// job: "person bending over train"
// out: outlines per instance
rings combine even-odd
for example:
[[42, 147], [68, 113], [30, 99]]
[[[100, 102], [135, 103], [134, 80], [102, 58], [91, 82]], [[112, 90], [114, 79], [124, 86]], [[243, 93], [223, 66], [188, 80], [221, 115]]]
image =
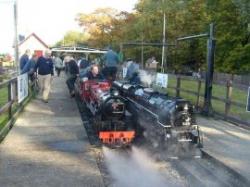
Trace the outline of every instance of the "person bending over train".
[[116, 78], [117, 70], [118, 68], [119, 58], [117, 53], [113, 51], [111, 47], [109, 47], [109, 49], [107, 53], [103, 56], [104, 64], [103, 74], [104, 74], [106, 79], [114, 81]]
[[88, 71], [86, 75], [83, 77], [87, 77], [89, 79], [87, 80], [92, 80], [97, 79], [95, 80], [100, 80], [104, 79], [104, 76], [99, 72], [99, 68], [98, 65], [92, 65], [90, 71]]

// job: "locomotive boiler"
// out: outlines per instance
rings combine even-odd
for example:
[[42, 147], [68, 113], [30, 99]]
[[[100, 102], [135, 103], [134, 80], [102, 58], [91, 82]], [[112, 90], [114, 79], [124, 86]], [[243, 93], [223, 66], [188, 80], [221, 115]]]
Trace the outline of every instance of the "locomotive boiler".
[[[185, 145], [185, 147], [191, 146], [200, 148], [202, 145], [202, 139], [201, 132], [196, 122], [193, 107], [190, 102], [184, 99], [180, 98], [172, 98], [165, 94], [160, 93], [155, 91], [151, 88], [147, 88], [137, 84], [131, 84], [124, 82], [115, 81], [113, 84], [113, 87], [117, 88], [122, 96], [128, 100], [128, 104], [127, 109], [135, 116], [137, 116], [137, 120], [140, 125], [145, 129], [145, 134], [152, 140], [154, 144], [168, 148], [172, 147], [176, 148], [177, 146], [175, 145]], [[175, 146], [169, 146], [174, 144]]]
[[98, 135], [102, 143], [113, 147], [130, 145], [135, 136], [135, 131], [133, 125], [130, 121], [131, 115], [128, 115], [128, 112], [126, 112], [126, 103], [124, 97], [120, 96], [118, 91], [111, 87], [111, 83], [108, 81], [91, 80], [87, 80], [84, 78], [86, 80], [78, 80], [78, 85], [76, 86], [81, 99], [86, 105], [90, 111], [92, 115], [93, 123], [93, 127]]

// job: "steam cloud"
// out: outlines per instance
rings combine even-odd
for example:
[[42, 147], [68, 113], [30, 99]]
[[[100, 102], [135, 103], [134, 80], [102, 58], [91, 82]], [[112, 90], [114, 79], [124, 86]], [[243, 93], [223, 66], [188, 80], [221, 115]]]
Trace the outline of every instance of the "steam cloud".
[[156, 76], [155, 78], [155, 75], [151, 74], [148, 72], [144, 70], [139, 70], [139, 76], [141, 81], [145, 86], [150, 87], [155, 80]]
[[172, 172], [171, 174], [171, 168], [166, 168], [166, 165], [160, 164], [156, 162], [149, 156], [143, 151], [137, 148], [133, 147], [131, 152], [127, 153], [116, 150], [112, 150], [107, 148], [103, 148], [103, 151], [105, 159], [109, 172], [114, 180], [113, 186], [122, 187], [133, 187], [137, 186], [144, 187], [148, 187], [157, 186], [157, 187], [186, 186], [181, 182], [177, 180], [175, 175], [174, 177]]

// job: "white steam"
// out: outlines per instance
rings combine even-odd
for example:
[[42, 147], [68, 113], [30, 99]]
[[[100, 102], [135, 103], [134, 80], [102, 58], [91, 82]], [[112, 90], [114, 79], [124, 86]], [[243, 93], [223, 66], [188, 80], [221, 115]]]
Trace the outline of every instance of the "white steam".
[[176, 186], [185, 186], [183, 183], [177, 180], [178, 176], [173, 176], [176, 174], [171, 173], [172, 168], [168, 168], [165, 163], [158, 163], [155, 161], [148, 155], [143, 151], [137, 148], [133, 147], [131, 152], [127, 153], [116, 150], [112, 150], [107, 148], [103, 148], [104, 158], [107, 165], [108, 170], [111, 175], [114, 182], [112, 186], [123, 187], [134, 187], [138, 186], [143, 187], [151, 187], [153, 186], [162, 187], [169, 186], [167, 187]]
[[140, 79], [143, 84], [144, 85], [148, 87], [151, 87], [152, 83], [155, 81], [156, 77], [155, 75], [148, 72], [144, 70], [139, 70], [139, 75]]

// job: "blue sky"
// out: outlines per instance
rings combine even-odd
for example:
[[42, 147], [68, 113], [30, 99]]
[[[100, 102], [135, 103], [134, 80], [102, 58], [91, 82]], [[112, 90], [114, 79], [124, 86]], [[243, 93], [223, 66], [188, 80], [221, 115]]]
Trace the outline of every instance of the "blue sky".
[[[120, 10], [132, 11], [137, 0], [18, 0], [18, 32], [24, 35], [28, 35], [33, 32], [34, 32], [46, 43], [50, 45], [61, 39], [66, 32], [70, 30], [78, 30], [80, 29], [74, 19], [77, 13], [81, 12], [85, 13], [89, 13], [97, 8], [102, 7], [111, 7]], [[13, 0], [0, 0], [0, 21], [1, 25], [0, 44], [0, 53], [4, 52], [8, 52], [13, 53], [13, 49], [11, 47], [13, 43], [14, 35], [14, 26], [13, 19], [14, 21], [13, 10]]]

